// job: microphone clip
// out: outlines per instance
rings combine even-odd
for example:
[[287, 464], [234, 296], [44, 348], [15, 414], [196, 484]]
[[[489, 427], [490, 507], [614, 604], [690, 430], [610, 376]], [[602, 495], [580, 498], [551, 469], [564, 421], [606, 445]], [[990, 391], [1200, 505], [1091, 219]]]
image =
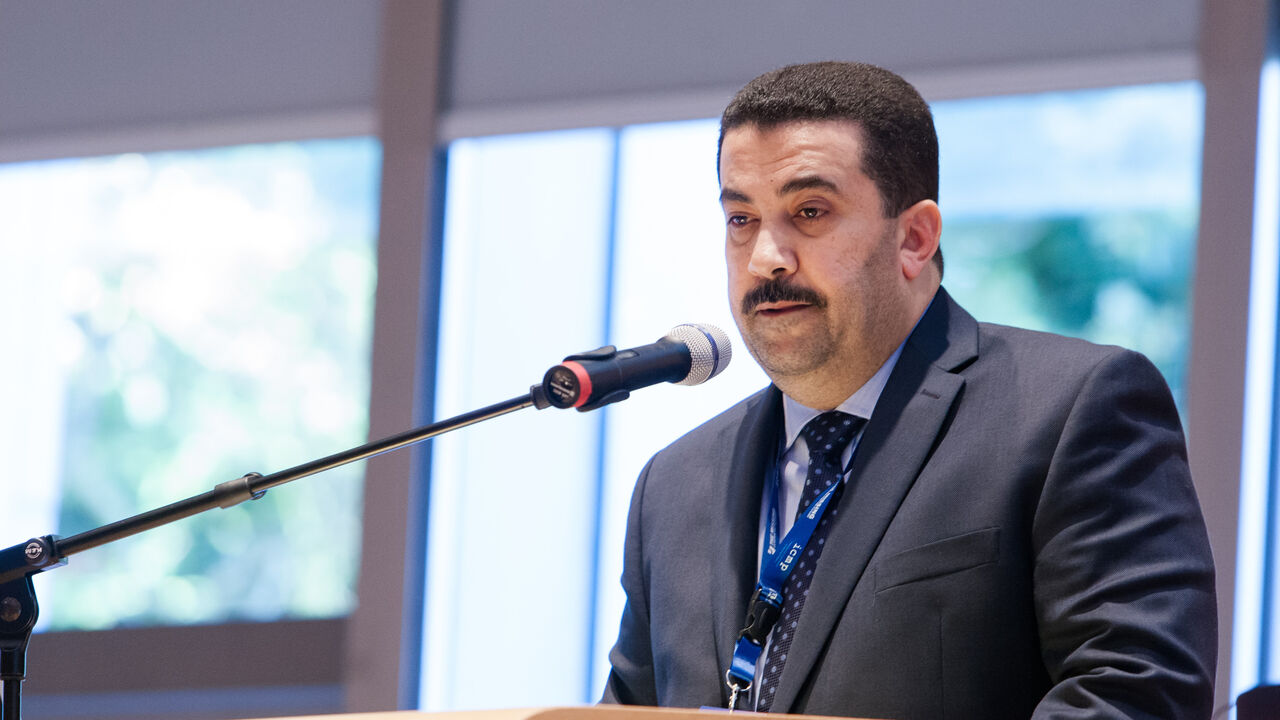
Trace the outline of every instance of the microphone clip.
[[596, 349], [566, 356], [562, 363], [549, 369], [544, 376], [542, 383], [531, 388], [535, 406], [541, 409], [547, 406], [553, 406], [564, 409], [575, 408], [580, 412], [586, 412], [626, 399], [631, 395], [628, 390], [620, 389], [592, 399], [592, 382], [589, 373], [584, 370], [582, 363], [597, 363], [615, 359], [619, 352], [615, 345], [607, 345]]

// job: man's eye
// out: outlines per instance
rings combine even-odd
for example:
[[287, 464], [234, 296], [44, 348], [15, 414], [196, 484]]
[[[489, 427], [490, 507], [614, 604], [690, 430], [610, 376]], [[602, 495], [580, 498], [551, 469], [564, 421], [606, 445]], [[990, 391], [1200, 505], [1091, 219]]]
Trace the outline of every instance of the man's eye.
[[801, 217], [805, 219], [816, 219], [822, 216], [822, 211], [818, 208], [807, 207], [801, 209], [798, 214]]
[[744, 225], [749, 221], [746, 215], [730, 215], [728, 218], [728, 224], [735, 227], [740, 227]]

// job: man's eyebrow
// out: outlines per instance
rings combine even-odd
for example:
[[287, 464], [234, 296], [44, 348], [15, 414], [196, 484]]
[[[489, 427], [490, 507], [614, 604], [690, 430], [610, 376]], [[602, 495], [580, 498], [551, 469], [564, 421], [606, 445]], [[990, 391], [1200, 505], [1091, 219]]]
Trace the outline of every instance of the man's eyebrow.
[[[782, 196], [803, 190], [819, 188], [838, 193], [838, 186], [833, 182], [823, 177], [814, 175], [801, 177], [790, 180], [778, 188], [777, 195]], [[735, 202], [750, 203], [750, 198], [745, 193], [731, 188], [722, 188], [720, 195], [720, 203]]]
[[829, 190], [833, 192], [838, 192], [838, 188], [835, 183], [821, 176], [805, 176], [790, 180], [782, 185], [778, 191], [778, 195], [781, 196], [803, 190], [819, 188]]

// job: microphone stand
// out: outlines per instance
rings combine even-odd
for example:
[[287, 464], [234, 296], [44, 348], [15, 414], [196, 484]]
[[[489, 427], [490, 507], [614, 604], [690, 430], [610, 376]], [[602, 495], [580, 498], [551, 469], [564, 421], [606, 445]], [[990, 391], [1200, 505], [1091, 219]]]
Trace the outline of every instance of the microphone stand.
[[262, 497], [267, 490], [294, 480], [417, 443], [444, 433], [535, 405], [540, 410], [551, 405], [542, 386], [534, 385], [527, 394], [438, 422], [430, 424], [265, 476], [253, 471], [239, 478], [218, 484], [213, 490], [85, 532], [66, 538], [49, 535], [38, 537], [0, 551], [0, 680], [4, 687], [0, 699], [0, 720], [20, 720], [20, 694], [25, 675], [26, 648], [38, 616], [38, 606], [32, 582], [33, 575], [65, 564], [69, 556], [96, 547], [215, 508], [227, 508]]

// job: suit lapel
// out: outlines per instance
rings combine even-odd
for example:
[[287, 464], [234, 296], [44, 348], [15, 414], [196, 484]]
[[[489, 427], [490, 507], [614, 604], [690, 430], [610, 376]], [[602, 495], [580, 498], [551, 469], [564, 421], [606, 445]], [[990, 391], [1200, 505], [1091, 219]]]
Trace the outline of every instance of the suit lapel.
[[[722, 466], [729, 468], [727, 483], [721, 493], [722, 526], [726, 531], [719, 534], [720, 542], [709, 544], [711, 569], [724, 568], [727, 581], [718, 584], [718, 594], [712, 608], [717, 664], [722, 670], [728, 667], [738, 635], [745, 619], [748, 599], [757, 581], [758, 570], [757, 555], [759, 522], [765, 475], [773, 458], [781, 423], [781, 392], [771, 387], [753, 397], [743, 420], [721, 446], [729, 453]], [[721, 684], [722, 701], [727, 702], [727, 689]]]
[[976, 357], [977, 323], [941, 290], [908, 340], [857, 449], [849, 483], [840, 499], [841, 521], [833, 526], [813, 580], [780, 681], [772, 709], [776, 712], [793, 712], [792, 705], [826, 644], [852, 592], [899, 507], [931, 453], [964, 380], [952, 371]]

